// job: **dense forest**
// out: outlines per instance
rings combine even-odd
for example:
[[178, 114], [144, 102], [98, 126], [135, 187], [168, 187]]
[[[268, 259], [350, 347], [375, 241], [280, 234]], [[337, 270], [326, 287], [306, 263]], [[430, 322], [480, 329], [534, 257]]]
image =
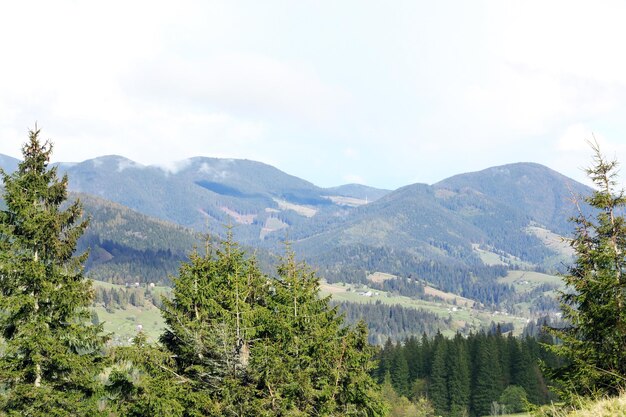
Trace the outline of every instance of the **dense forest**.
[[[445, 338], [439, 333], [433, 339], [424, 335], [420, 338], [413, 336], [407, 338], [401, 343], [394, 343], [389, 339], [379, 354], [379, 362], [375, 373], [381, 384], [388, 378], [396, 392], [413, 400], [426, 396], [431, 402], [437, 415], [458, 416], [468, 415], [477, 416], [490, 415], [494, 404], [510, 413], [526, 411], [529, 403], [537, 405], [546, 403], [551, 397], [545, 380], [539, 368], [539, 361], [552, 365], [558, 364], [558, 359], [546, 350], [539, 341], [550, 344], [553, 338], [543, 334], [538, 337], [515, 338], [510, 334], [504, 335], [498, 325], [494, 332], [482, 332], [464, 337], [458, 334], [453, 338]], [[515, 393], [515, 398], [508, 398], [511, 392]]]

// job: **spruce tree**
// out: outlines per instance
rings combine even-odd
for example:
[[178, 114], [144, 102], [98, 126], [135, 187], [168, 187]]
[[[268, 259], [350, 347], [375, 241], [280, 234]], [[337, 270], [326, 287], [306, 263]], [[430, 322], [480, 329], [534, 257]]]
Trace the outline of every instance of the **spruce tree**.
[[441, 415], [448, 415], [449, 409], [448, 386], [448, 369], [446, 363], [448, 356], [447, 350], [448, 341], [442, 338], [435, 343], [434, 350], [433, 359], [429, 385], [429, 397], [436, 412]]
[[[295, 262], [293, 254], [289, 254], [278, 267], [278, 276], [274, 278], [261, 273], [253, 258], [249, 257], [233, 242], [231, 233], [216, 249], [208, 243], [205, 255], [192, 254], [189, 262], [182, 265], [170, 300], [164, 300], [163, 313], [167, 328], [161, 339], [164, 351], [175, 358], [170, 381], [160, 379], [165, 375], [149, 363], [138, 363], [140, 369], [153, 369], [151, 377], [135, 383], [128, 375], [117, 379], [123, 383], [129, 380], [137, 393], [142, 385], [170, 389], [172, 380], [179, 380], [179, 386], [185, 387], [178, 403], [189, 398], [188, 404], [181, 412], [183, 416], [217, 415], [224, 416], [379, 416], [385, 409], [370, 374], [372, 370], [372, 349], [367, 342], [367, 329], [363, 323], [353, 328], [346, 327], [336, 307], [330, 307], [328, 297], [320, 297], [318, 277], [308, 268]], [[150, 402], [140, 398], [130, 398], [127, 403], [136, 406], [148, 406]]]
[[450, 412], [450, 416], [455, 417], [465, 416], [469, 413], [471, 389], [470, 360], [467, 348], [467, 342], [458, 332], [453, 340], [449, 345], [447, 362], [448, 374], [448, 393]]
[[264, 341], [256, 345], [251, 355], [251, 366], [256, 372], [265, 402], [268, 415], [345, 416], [378, 416], [384, 413], [383, 404], [379, 397], [378, 388], [370, 375], [373, 369], [372, 357], [373, 351], [367, 340], [367, 328], [363, 322], [353, 328], [345, 326], [336, 306], [330, 307], [330, 297], [320, 297], [319, 277], [308, 267], [296, 261], [293, 253], [289, 252], [277, 268], [278, 277], [272, 281], [272, 294], [269, 305], [272, 314], [265, 328]]
[[626, 223], [624, 216], [626, 197], [623, 190], [617, 189], [617, 161], [609, 161], [601, 153], [597, 144], [592, 144], [595, 162], [586, 171], [596, 188], [591, 196], [583, 198], [593, 211], [593, 215], [586, 215], [584, 209], [579, 207], [579, 214], [573, 220], [576, 227], [571, 245], [575, 253], [575, 262], [563, 278], [569, 289], [561, 295], [561, 306], [564, 318], [571, 325], [562, 329], [552, 329], [552, 333], [564, 342], [552, 348], [569, 361], [569, 365], [553, 371], [551, 377], [561, 383], [562, 394], [616, 394], [626, 388]]
[[472, 408], [475, 414], [480, 415], [488, 415], [491, 410], [491, 406], [492, 402], [498, 399], [502, 391], [501, 380], [502, 375], [499, 363], [497, 347], [494, 341], [494, 339], [483, 334], [478, 334], [475, 340], [475, 365], [473, 386], [472, 393]]
[[189, 262], [181, 265], [179, 277], [175, 278], [172, 300], [163, 300], [162, 314], [168, 327], [160, 339], [165, 348], [174, 355], [176, 363], [176, 373], [190, 381], [190, 390], [202, 394], [224, 407], [221, 412], [225, 415], [242, 415], [236, 408], [247, 407], [247, 415], [254, 415], [253, 406], [246, 401], [242, 386], [247, 384], [248, 366], [253, 340], [257, 338], [258, 325], [267, 315], [263, 305], [267, 298], [267, 279], [260, 271], [252, 258], [247, 258], [244, 253], [232, 239], [230, 231], [227, 239], [216, 249], [208, 241], [204, 255], [192, 252]]
[[391, 363], [390, 371], [391, 379], [394, 388], [399, 395], [408, 396], [410, 384], [409, 375], [409, 366], [405, 354], [406, 350], [399, 342], [395, 348]]
[[101, 369], [103, 345], [105, 341], [101, 325], [92, 325], [89, 308], [93, 294], [91, 282], [83, 276], [83, 264], [88, 254], [73, 256], [77, 241], [87, 226], [87, 221], [81, 220], [82, 207], [78, 200], [63, 210], [62, 206], [68, 197], [66, 175], [59, 180], [56, 167], [49, 168], [52, 145], [39, 140], [40, 131], [36, 128], [29, 133], [29, 139], [22, 149], [24, 159], [12, 175], [1, 172], [5, 190], [4, 197], [6, 209], [0, 212], [0, 331], [4, 340], [3, 353], [0, 357], [0, 381], [4, 388], [0, 401], [0, 414], [39, 416], [92, 416], [98, 414], [95, 394], [99, 391], [96, 377]]

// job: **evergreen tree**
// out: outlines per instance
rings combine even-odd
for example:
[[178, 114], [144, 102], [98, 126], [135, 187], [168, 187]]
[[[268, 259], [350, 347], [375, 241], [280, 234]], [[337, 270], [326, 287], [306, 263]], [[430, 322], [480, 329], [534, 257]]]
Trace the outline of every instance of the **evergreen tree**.
[[447, 362], [448, 374], [448, 395], [450, 411], [450, 416], [457, 417], [467, 415], [470, 405], [471, 386], [470, 363], [469, 355], [467, 351], [466, 342], [458, 332], [453, 340], [449, 345]]
[[107, 393], [110, 399], [110, 407], [115, 416], [132, 417], [142, 417], [146, 416], [161, 417], [214, 416], [221, 415], [216, 403], [201, 391], [191, 389], [193, 381], [177, 373], [176, 364], [171, 353], [159, 346], [147, 343], [144, 333], [140, 333], [133, 339], [133, 345], [115, 348], [111, 353], [113, 364], [107, 383]]
[[39, 131], [36, 127], [29, 135], [29, 139], [22, 149], [24, 159], [12, 175], [1, 172], [5, 188], [4, 199], [7, 208], [0, 213], [0, 331], [4, 340], [3, 353], [0, 359], [0, 380], [4, 388], [0, 401], [0, 414], [8, 415], [51, 416], [88, 416], [99, 415], [96, 403], [99, 387], [96, 380], [102, 364], [102, 350], [106, 337], [102, 335], [102, 327], [91, 323], [90, 307], [93, 294], [91, 282], [83, 277], [83, 264], [88, 254], [74, 257], [77, 240], [87, 227], [87, 221], [81, 220], [82, 207], [78, 200], [63, 210], [61, 206], [67, 198], [68, 177], [57, 178], [57, 168], [49, 168], [52, 145], [39, 140]]
[[378, 364], [376, 373], [377, 377], [379, 383], [383, 383], [384, 379], [388, 376], [390, 376], [391, 370], [391, 365], [393, 360], [395, 347], [392, 339], [388, 337], [383, 347], [378, 356]]
[[[372, 367], [372, 349], [367, 342], [367, 330], [363, 323], [352, 329], [345, 327], [336, 307], [329, 306], [329, 298], [319, 297], [319, 279], [307, 267], [296, 263], [293, 254], [288, 255], [278, 268], [278, 278], [271, 278], [261, 273], [253, 258], [247, 258], [233, 241], [231, 233], [217, 249], [208, 244], [205, 256], [192, 254], [189, 263], [182, 264], [179, 278], [175, 279], [173, 298], [163, 302], [163, 314], [168, 328], [161, 338], [165, 351], [175, 358], [171, 378], [182, 379], [181, 385], [186, 387], [182, 397], [189, 405], [182, 410], [182, 416], [211, 415], [234, 416], [354, 416], [358, 415], [381, 416], [385, 409], [370, 374]], [[155, 381], [161, 390], [171, 386], [160, 380], [162, 376], [157, 372], [139, 384], [150, 386]], [[150, 405], [145, 401], [129, 400], [129, 404]], [[117, 379], [132, 382], [131, 377]]]
[[393, 386], [397, 393], [406, 397], [409, 393], [409, 368], [404, 349], [399, 342], [395, 348], [391, 363], [390, 373]]
[[260, 386], [265, 387], [260, 395], [265, 398], [268, 415], [347, 416], [358, 415], [381, 416], [385, 409], [378, 395], [376, 385], [370, 376], [373, 366], [371, 359], [373, 352], [367, 341], [367, 328], [362, 322], [353, 329], [345, 327], [336, 307], [330, 307], [330, 297], [320, 297], [319, 279], [307, 266], [296, 262], [294, 254], [290, 252], [278, 267], [278, 278], [272, 281], [273, 291], [269, 306], [272, 315], [267, 324], [264, 342], [251, 352], [251, 367], [255, 370]]
[[492, 402], [498, 399], [502, 391], [501, 380], [501, 372], [497, 352], [497, 348], [492, 339], [480, 333], [476, 338], [474, 379], [472, 393], [472, 408], [477, 415], [488, 415], [491, 410], [491, 406]]
[[174, 280], [174, 287], [171, 300], [164, 299], [162, 311], [167, 327], [161, 338], [164, 347], [176, 357], [176, 373], [188, 379], [194, 392], [201, 393], [224, 406], [221, 413], [242, 415], [232, 408], [247, 407], [248, 415], [254, 415], [253, 406], [244, 399], [241, 386], [247, 383], [247, 374], [252, 341], [257, 338], [259, 323], [267, 317], [267, 310], [264, 305], [267, 298], [267, 279], [259, 270], [253, 259], [245, 257], [245, 253], [233, 242], [231, 233], [217, 250], [207, 241], [205, 256], [192, 252], [189, 262], [181, 265], [179, 277]]
[[424, 375], [421, 375], [422, 366], [422, 352], [419, 345], [419, 340], [415, 336], [411, 336], [406, 339], [404, 344], [405, 356], [407, 360], [409, 368], [409, 380], [411, 383]]
[[626, 223], [623, 215], [626, 202], [624, 191], [616, 189], [617, 161], [607, 161], [596, 144], [592, 144], [594, 155], [594, 165], [585, 171], [596, 187], [592, 195], [584, 199], [593, 209], [594, 216], [585, 215], [583, 210], [573, 219], [576, 229], [571, 245], [575, 253], [575, 263], [563, 278], [569, 289], [561, 296], [563, 316], [571, 325], [563, 329], [552, 329], [553, 334], [561, 339], [563, 343], [554, 347], [555, 351], [570, 361], [569, 365], [553, 371], [551, 377], [560, 382], [564, 394], [616, 394], [625, 388], [626, 369]]
[[447, 357], [447, 340], [440, 338], [436, 343], [434, 347], [433, 361], [431, 371], [429, 386], [429, 397], [436, 412], [441, 415], [447, 415], [449, 410], [448, 393], [448, 383], [447, 379], [448, 371], [446, 363]]

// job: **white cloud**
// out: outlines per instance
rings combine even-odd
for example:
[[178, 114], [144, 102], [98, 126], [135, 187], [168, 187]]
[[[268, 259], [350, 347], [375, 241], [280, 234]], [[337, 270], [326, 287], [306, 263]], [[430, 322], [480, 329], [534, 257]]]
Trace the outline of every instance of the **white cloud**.
[[314, 122], [319, 122], [335, 118], [338, 110], [346, 103], [346, 93], [323, 82], [314, 70], [296, 62], [290, 62], [276, 59], [266, 55], [245, 53], [229, 53], [204, 58], [186, 59], [176, 56], [166, 56], [157, 61], [144, 63], [130, 73], [125, 83], [127, 90], [132, 94], [162, 101], [169, 101], [195, 107], [218, 108], [239, 114], [250, 114], [282, 117], [286, 115]]
[[[104, 154], [120, 154], [145, 164], [159, 164], [174, 173], [181, 165], [173, 162], [197, 155], [259, 159], [319, 184], [336, 184], [345, 172], [361, 172], [382, 187], [395, 187], [412, 181], [431, 182], [459, 172], [520, 160], [545, 162], [569, 175], [588, 160], [589, 151], [584, 142], [593, 131], [608, 155], [625, 156], [623, 115], [626, 111], [626, 57], [620, 53], [626, 33], [626, 4], [615, 1], [596, 3], [574, 1], [494, 0], [459, 6], [453, 11], [443, 3], [417, 2], [390, 7], [345, 2], [341, 6], [302, 2], [287, 7], [281, 2], [252, 3], [187, 1], [175, 2], [144, 1], [96, 3], [61, 0], [53, 2], [24, 0], [2, 8], [0, 23], [0, 152], [17, 156], [29, 128], [38, 120], [45, 137], [55, 141], [55, 159], [78, 161]], [[364, 183], [363, 177], [349, 175], [342, 180]]]
[[154, 165], [161, 169], [167, 174], [176, 174], [190, 166], [192, 162], [190, 158], [174, 161], [167, 161]]

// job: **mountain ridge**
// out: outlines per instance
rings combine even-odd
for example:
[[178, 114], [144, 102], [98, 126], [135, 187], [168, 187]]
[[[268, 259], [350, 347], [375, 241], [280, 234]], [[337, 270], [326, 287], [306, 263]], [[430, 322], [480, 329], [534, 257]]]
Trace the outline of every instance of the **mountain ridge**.
[[[119, 155], [108, 155], [77, 163], [58, 163], [60, 172], [69, 174], [70, 190], [104, 198], [149, 216], [207, 233], [222, 234], [226, 224], [234, 225], [235, 238], [244, 244], [271, 249], [279, 247], [287, 237], [294, 242], [294, 248], [306, 258], [317, 262], [320, 267], [337, 269], [337, 265], [324, 261], [335, 257], [333, 253], [351, 252], [350, 246], [366, 252], [393, 251], [406, 254], [416, 262], [428, 259], [444, 263], [481, 264], [484, 251], [497, 254], [508, 262], [513, 259], [543, 268], [550, 268], [560, 261], [559, 254], [528, 228], [536, 228], [557, 235], [567, 235], [572, 206], [569, 202], [569, 192], [588, 194], [591, 189], [545, 166], [534, 163], [507, 164], [469, 173], [456, 175], [433, 184], [414, 183], [391, 191], [353, 184], [327, 188], [322, 188], [263, 163], [249, 160], [196, 157], [181, 161], [173, 168], [145, 166]], [[342, 261], [343, 266], [369, 273], [388, 262], [370, 260], [366, 266]], [[408, 266], [384, 272], [403, 274]]]

